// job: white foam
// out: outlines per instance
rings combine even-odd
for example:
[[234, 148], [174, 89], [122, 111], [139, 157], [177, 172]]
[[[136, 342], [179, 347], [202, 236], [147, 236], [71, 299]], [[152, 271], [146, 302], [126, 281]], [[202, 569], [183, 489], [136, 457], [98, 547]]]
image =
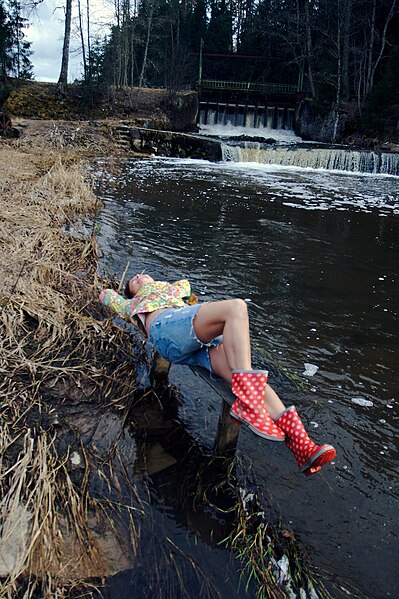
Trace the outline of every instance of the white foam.
[[202, 176], [226, 175], [226, 180], [238, 176], [244, 180], [258, 185], [258, 193], [265, 194], [265, 202], [279, 202], [293, 209], [320, 211], [337, 210], [345, 211], [352, 210], [364, 212], [376, 211], [380, 217], [399, 214], [399, 177], [384, 174], [356, 173], [347, 172], [254, 163], [224, 162], [215, 163], [198, 159], [159, 158], [133, 163], [133, 169], [144, 172], [153, 172], [155, 162], [159, 174], [164, 178], [170, 178], [183, 172], [185, 177], [195, 177], [198, 173]]
[[370, 400], [368, 400], [363, 397], [354, 397], [352, 398], [351, 399], [352, 403], [354, 403], [363, 407], [371, 407], [374, 405], [372, 401]]
[[252, 128], [250, 127], [234, 126], [230, 124], [219, 124], [215, 125], [199, 125], [200, 134], [208, 136], [228, 138], [239, 136], [243, 136], [257, 138], [261, 137], [265, 139], [269, 139], [271, 138], [277, 141], [291, 143], [299, 143], [303, 140], [296, 135], [293, 130], [274, 129], [266, 127]]
[[314, 376], [315, 374], [319, 368], [319, 367], [313, 364], [307, 363], [305, 363], [304, 366], [305, 366], [305, 370], [303, 373], [304, 376]]

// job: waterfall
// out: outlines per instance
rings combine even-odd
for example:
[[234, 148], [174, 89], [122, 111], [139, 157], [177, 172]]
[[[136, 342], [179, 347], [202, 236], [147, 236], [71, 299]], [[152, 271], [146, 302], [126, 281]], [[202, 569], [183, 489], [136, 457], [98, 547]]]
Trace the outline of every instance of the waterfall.
[[399, 176], [399, 154], [389, 153], [383, 153], [361, 150], [357, 151], [343, 148], [293, 147], [271, 147], [256, 143], [247, 143], [241, 147], [222, 145], [222, 155], [224, 161], [237, 162], [249, 162], [272, 165], [293, 166], [307, 168], [346, 171], [356, 173], [365, 173], [386, 174]]
[[266, 110], [266, 124], [267, 128], [274, 128], [274, 121], [275, 107], [270, 107], [268, 106]]
[[223, 102], [210, 102], [202, 101], [200, 104], [199, 125], [229, 125], [233, 127], [262, 128], [288, 130], [293, 131], [295, 122], [295, 110], [293, 107], [281, 106], [267, 106], [256, 104], [245, 104], [239, 103], [235, 104]]

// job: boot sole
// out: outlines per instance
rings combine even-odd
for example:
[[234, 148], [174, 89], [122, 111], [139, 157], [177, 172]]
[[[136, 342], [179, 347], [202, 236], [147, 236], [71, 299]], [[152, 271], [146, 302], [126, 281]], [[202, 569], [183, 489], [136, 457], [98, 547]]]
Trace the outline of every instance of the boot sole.
[[[312, 457], [305, 465], [301, 467], [301, 472], [304, 472], [306, 476], [316, 473], [320, 470], [322, 466], [326, 465], [332, 461], [336, 456], [336, 450], [331, 445], [327, 445], [315, 453]], [[319, 468], [314, 472], [311, 471], [307, 472], [306, 471], [312, 468]]]
[[285, 437], [282, 438], [269, 435], [258, 430], [245, 420], [231, 412], [230, 411], [230, 416], [239, 422], [247, 426], [253, 433], [262, 438], [272, 441], [279, 442], [283, 442], [285, 441]]

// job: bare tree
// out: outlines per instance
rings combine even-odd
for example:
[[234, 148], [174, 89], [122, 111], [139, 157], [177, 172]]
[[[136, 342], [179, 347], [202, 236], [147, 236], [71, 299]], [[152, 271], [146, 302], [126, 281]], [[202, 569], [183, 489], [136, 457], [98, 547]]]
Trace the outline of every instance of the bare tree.
[[155, 7], [155, 0], [151, 0], [149, 4], [150, 4], [149, 12], [148, 16], [147, 29], [146, 42], [144, 51], [144, 55], [139, 80], [138, 87], [141, 88], [143, 84], [144, 77], [147, 64], [148, 52], [150, 41], [151, 32]]
[[91, 22], [90, 17], [90, 0], [86, 0], [86, 13], [87, 41], [87, 49], [88, 71], [88, 77], [87, 75], [88, 80], [91, 80], [92, 74], [92, 55], [91, 48], [90, 25]]
[[310, 89], [313, 98], [316, 94], [315, 85], [314, 81], [313, 66], [314, 56], [313, 51], [312, 36], [310, 16], [309, 11], [309, 2], [306, 0], [303, 3], [303, 8], [305, 15], [306, 46], [306, 53], [307, 71]]
[[[375, 73], [378, 66], [384, 53], [385, 47], [387, 43], [387, 30], [390, 22], [394, 14], [395, 10], [397, 6], [397, 0], [393, 0], [389, 11], [385, 20], [384, 26], [381, 35], [380, 47], [377, 55], [375, 59], [373, 59], [373, 46], [370, 46], [370, 50], [368, 68], [368, 73], [366, 89], [366, 94], [370, 92], [373, 86], [374, 82]], [[374, 31], [375, 25], [375, 6], [376, 0], [374, 0], [373, 5], [373, 14], [372, 27]], [[374, 32], [372, 32], [373, 41], [374, 39]]]
[[388, 28], [397, 10], [398, 6], [397, 0], [389, 0], [389, 9], [384, 18], [383, 16], [384, 0], [370, 0], [370, 11], [358, 17], [358, 21], [363, 32], [363, 44], [357, 44], [357, 52], [355, 57], [354, 76], [359, 112], [361, 114], [365, 100], [372, 90], [374, 85], [376, 71], [380, 64], [386, 50], [386, 46], [390, 44], [388, 37]]
[[87, 81], [88, 79], [88, 71], [86, 55], [86, 50], [84, 36], [84, 31], [82, 14], [81, 5], [81, 0], [78, 0], [78, 6], [79, 26], [80, 36], [81, 40], [82, 54], [84, 74], [84, 80]]
[[342, 29], [342, 94], [344, 99], [348, 100], [350, 95], [349, 74], [349, 61], [350, 39], [350, 31], [352, 15], [352, 0], [346, 0], [343, 6]]
[[66, 0], [65, 19], [64, 41], [63, 44], [62, 58], [61, 69], [57, 86], [62, 93], [67, 85], [69, 58], [70, 41], [71, 33], [72, 9], [72, 0]]

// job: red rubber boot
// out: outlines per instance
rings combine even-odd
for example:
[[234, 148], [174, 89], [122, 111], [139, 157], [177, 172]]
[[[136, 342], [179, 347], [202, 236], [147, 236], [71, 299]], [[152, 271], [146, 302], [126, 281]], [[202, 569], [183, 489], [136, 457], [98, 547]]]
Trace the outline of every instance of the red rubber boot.
[[256, 434], [266, 439], [277, 441], [285, 441], [285, 434], [272, 420], [266, 408], [264, 401], [264, 397], [268, 375], [267, 371], [254, 371], [233, 371], [232, 376], [232, 391], [238, 398], [233, 404], [230, 412], [231, 416], [245, 424]]
[[336, 451], [333, 446], [326, 444], [319, 446], [314, 443], [309, 437], [299, 416], [298, 415], [295, 407], [291, 406], [282, 413], [274, 422], [286, 433], [286, 444], [293, 453], [301, 470], [307, 476], [314, 474], [320, 470], [322, 466], [326, 465], [334, 459], [336, 455]]

